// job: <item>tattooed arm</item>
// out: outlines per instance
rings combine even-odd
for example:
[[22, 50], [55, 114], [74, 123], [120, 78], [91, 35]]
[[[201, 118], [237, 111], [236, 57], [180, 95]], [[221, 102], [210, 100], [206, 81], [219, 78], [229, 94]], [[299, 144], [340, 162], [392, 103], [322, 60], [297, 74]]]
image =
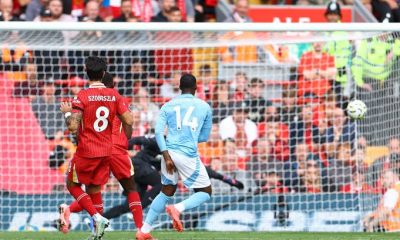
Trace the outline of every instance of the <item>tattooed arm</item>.
[[61, 105], [60, 109], [65, 115], [65, 121], [68, 128], [71, 133], [76, 134], [79, 126], [81, 122], [82, 118], [82, 112], [77, 112], [71, 113], [72, 111], [72, 106], [70, 102], [62, 102]]

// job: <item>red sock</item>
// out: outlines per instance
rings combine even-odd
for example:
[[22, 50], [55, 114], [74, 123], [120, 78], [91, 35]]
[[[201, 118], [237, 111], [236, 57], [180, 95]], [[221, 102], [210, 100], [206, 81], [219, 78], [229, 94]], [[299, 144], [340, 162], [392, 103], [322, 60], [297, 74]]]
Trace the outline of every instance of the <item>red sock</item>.
[[73, 187], [69, 187], [68, 189], [72, 196], [76, 199], [80, 206], [88, 212], [90, 216], [92, 216], [97, 213], [98, 213], [96, 209], [93, 205], [93, 203], [91, 199], [88, 194], [87, 194], [78, 186], [71, 186]]
[[143, 216], [142, 207], [139, 195], [137, 192], [129, 192], [127, 197], [128, 199], [129, 208], [133, 216], [135, 224], [137, 228], [141, 228], [143, 224]]
[[92, 200], [93, 204], [97, 211], [101, 214], [103, 214], [103, 202], [101, 192], [96, 192], [98, 193], [89, 194], [89, 195]]
[[78, 201], [76, 201], [72, 202], [69, 206], [70, 212], [75, 213], [77, 213], [83, 211], [83, 208], [79, 205]]

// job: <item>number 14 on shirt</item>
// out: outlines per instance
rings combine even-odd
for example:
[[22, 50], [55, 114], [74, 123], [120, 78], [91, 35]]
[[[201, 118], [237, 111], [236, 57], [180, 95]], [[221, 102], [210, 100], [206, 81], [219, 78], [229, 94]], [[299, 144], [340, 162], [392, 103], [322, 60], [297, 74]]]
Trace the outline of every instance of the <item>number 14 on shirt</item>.
[[176, 113], [176, 122], [177, 130], [182, 130], [182, 126], [188, 126], [190, 127], [192, 131], [196, 131], [198, 126], [198, 121], [196, 117], [191, 117], [192, 114], [196, 107], [190, 106], [184, 115], [183, 121], [182, 122], [181, 113], [181, 107], [179, 106], [175, 106], [174, 109]]

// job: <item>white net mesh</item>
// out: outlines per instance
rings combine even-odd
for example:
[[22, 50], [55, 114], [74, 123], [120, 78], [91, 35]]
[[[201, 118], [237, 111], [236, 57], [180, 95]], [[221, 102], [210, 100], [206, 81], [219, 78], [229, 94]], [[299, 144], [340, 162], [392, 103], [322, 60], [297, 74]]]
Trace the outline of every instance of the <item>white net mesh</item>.
[[[58, 203], [73, 201], [65, 189], [65, 171], [75, 150], [74, 137], [66, 131], [62, 114], [58, 111], [60, 101], [70, 99], [87, 84], [83, 64], [86, 56], [95, 55], [107, 58], [109, 72], [113, 75], [117, 90], [132, 102], [135, 119], [134, 137], [152, 136], [160, 105], [179, 94], [178, 84], [181, 73], [190, 71], [196, 75], [199, 82], [197, 96], [209, 102], [213, 109], [213, 128], [209, 143], [199, 145], [199, 153], [204, 164], [219, 173], [209, 172], [212, 178], [213, 198], [209, 203], [184, 215], [186, 228], [214, 230], [307, 231], [362, 231], [362, 218], [377, 207], [382, 195], [394, 182], [383, 175], [400, 168], [400, 142], [398, 138], [399, 100], [398, 61], [400, 54], [400, 39], [398, 33], [310, 32], [198, 32], [181, 31], [177, 32], [61, 31], [1, 31], [0, 93], [2, 117], [0, 127], [0, 230], [56, 230], [53, 226]], [[140, 167], [135, 170], [143, 199], [159, 191], [159, 175], [153, 168]], [[144, 139], [136, 138], [136, 145], [129, 150], [135, 165], [159, 167], [159, 152], [139, 144]], [[126, 203], [117, 181], [113, 177], [104, 188], [105, 209]], [[366, 118], [358, 122], [351, 121], [343, 111], [351, 98], [363, 100], [369, 109]], [[112, 230], [126, 230], [134, 227], [129, 213], [112, 220]], [[83, 213], [72, 215], [72, 229], [86, 229]], [[387, 230], [396, 230], [395, 212], [389, 222], [379, 221], [379, 225]], [[116, 217], [125, 212], [126, 206], [108, 211], [108, 217]], [[156, 226], [162, 228], [169, 228], [168, 219], [164, 214]], [[181, 199], [190, 193], [180, 186], [176, 199]]]

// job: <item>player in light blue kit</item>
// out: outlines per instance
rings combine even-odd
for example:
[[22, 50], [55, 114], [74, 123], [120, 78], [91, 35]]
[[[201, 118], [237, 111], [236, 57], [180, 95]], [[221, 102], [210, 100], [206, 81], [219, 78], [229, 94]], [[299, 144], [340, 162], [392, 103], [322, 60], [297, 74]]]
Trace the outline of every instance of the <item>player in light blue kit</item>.
[[[156, 125], [155, 132], [157, 143], [163, 155], [163, 159], [161, 164], [162, 182], [163, 186], [161, 192], [154, 200], [151, 205], [143, 226], [138, 232], [137, 239], [151, 239], [146, 237], [152, 229], [153, 223], [158, 217], [165, 209], [172, 219], [174, 228], [180, 232], [184, 230], [180, 218], [180, 214], [184, 211], [197, 207], [210, 199], [212, 190], [211, 183], [205, 168], [199, 157], [197, 147], [198, 143], [207, 141], [212, 127], [212, 111], [210, 106], [205, 102], [194, 96], [197, 88], [196, 83], [196, 78], [190, 74], [183, 74], [180, 80], [180, 87], [182, 94], [168, 102], [161, 108], [160, 115]], [[175, 205], [167, 205], [177, 188], [178, 178], [179, 174], [185, 186], [194, 190], [195, 193], [185, 200]], [[165, 127], [168, 131], [166, 141], [164, 137]]]

